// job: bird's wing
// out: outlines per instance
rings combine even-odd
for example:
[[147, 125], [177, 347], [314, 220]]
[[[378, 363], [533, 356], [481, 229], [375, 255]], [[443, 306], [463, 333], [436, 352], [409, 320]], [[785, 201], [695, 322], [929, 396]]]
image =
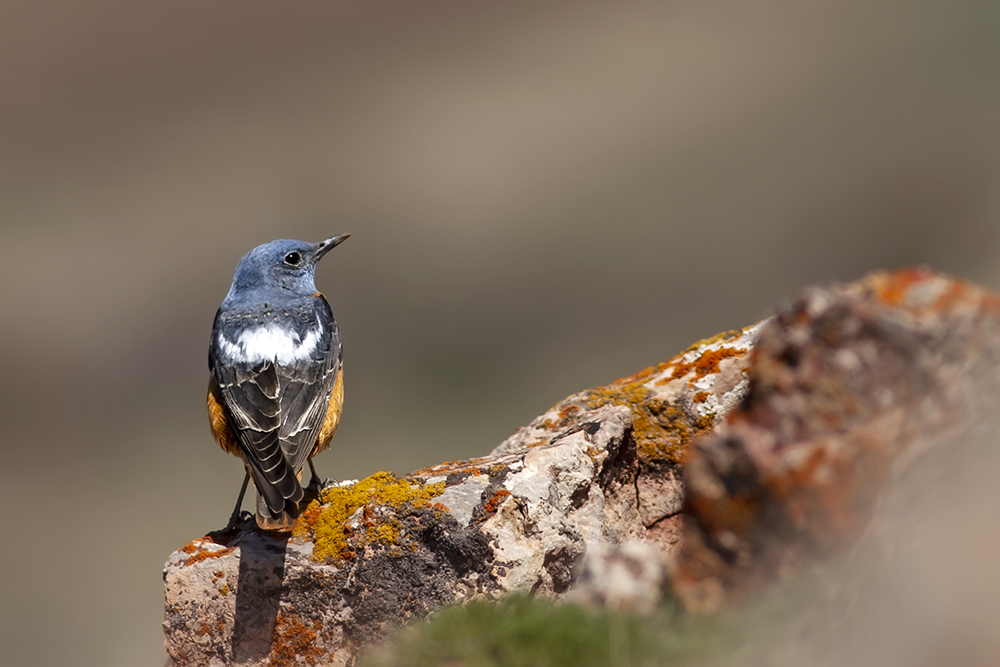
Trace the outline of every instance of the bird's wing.
[[304, 495], [297, 478], [295, 469], [284, 454], [280, 437], [281, 417], [281, 380], [278, 369], [273, 361], [257, 361], [242, 359], [237, 355], [228, 354], [220, 345], [218, 332], [219, 320], [218, 315], [209, 354], [209, 364], [212, 380], [221, 396], [241, 451], [254, 477], [256, 488], [274, 515], [286, 509], [286, 501], [298, 502]]
[[327, 300], [320, 293], [314, 297], [315, 329], [318, 335], [317, 343], [309, 356], [297, 359], [292, 364], [284, 365], [278, 370], [281, 383], [280, 411], [282, 418], [280, 429], [281, 444], [291, 465], [296, 472], [301, 470], [315, 446], [328, 410], [331, 395], [341, 368], [342, 358], [342, 349], [339, 331]]

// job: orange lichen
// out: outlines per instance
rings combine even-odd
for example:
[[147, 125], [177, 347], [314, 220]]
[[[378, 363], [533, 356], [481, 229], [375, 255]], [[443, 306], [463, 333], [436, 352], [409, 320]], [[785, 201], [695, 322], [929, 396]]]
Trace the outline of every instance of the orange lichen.
[[322, 630], [322, 624], [319, 619], [314, 620], [311, 627], [302, 622], [298, 617], [292, 614], [279, 613], [276, 620], [269, 662], [270, 667], [288, 667], [298, 663], [300, 657], [309, 665], [315, 665], [325, 656], [322, 648], [315, 645], [318, 632]]
[[[203, 561], [221, 557], [233, 552], [235, 547], [224, 548], [217, 551], [210, 551], [203, 548], [203, 544], [215, 544], [208, 538], [201, 538], [190, 543], [179, 550], [181, 553], [190, 554], [184, 566], [191, 566]], [[216, 576], [222, 576], [218, 572]]]
[[[445, 482], [423, 485], [407, 479], [397, 480], [391, 473], [379, 472], [349, 487], [337, 487], [323, 490], [320, 498], [312, 502], [300, 518], [293, 533], [295, 537], [311, 540], [313, 544], [313, 560], [349, 558], [355, 553], [347, 547], [349, 538], [363, 538], [365, 542], [394, 546], [399, 540], [401, 527], [392, 511], [388, 519], [383, 512], [375, 513], [372, 508], [379, 506], [397, 511], [409, 507], [425, 507], [435, 497], [444, 492]], [[361, 507], [366, 507], [362, 517], [363, 532], [352, 531], [344, 524]]]
[[741, 348], [721, 348], [717, 350], [710, 350], [705, 352], [689, 362], [678, 362], [675, 366], [673, 372], [670, 377], [660, 381], [656, 384], [665, 384], [670, 381], [683, 378], [691, 372], [695, 372], [695, 379], [702, 378], [709, 374], [718, 372], [721, 361], [731, 358], [745, 355], [748, 350]]
[[[582, 409], [595, 409], [608, 405], [621, 405], [629, 408], [633, 415], [634, 436], [641, 462], [661, 461], [679, 464], [688, 441], [714, 426], [716, 415], [711, 414], [699, 416], [657, 397], [657, 393], [649, 382], [660, 376], [655, 385], [663, 385], [678, 379], [687, 378], [692, 390], [694, 381], [720, 371], [720, 364], [727, 359], [745, 357], [750, 351], [742, 347], [725, 347], [703, 351], [690, 361], [685, 361], [692, 351], [739, 338], [745, 331], [731, 330], [698, 342], [685, 352], [663, 363], [644, 369], [633, 375], [619, 379], [609, 385], [587, 390], [560, 403], [548, 412], [548, 417], [535, 427], [549, 432], [564, 428], [577, 420]], [[704, 403], [712, 395], [710, 391], [697, 391], [693, 395], [695, 403]], [[545, 437], [538, 437], [525, 444], [529, 448], [546, 444], [549, 440]]]
[[[892, 458], [873, 441], [866, 449], [848, 460], [839, 457], [819, 448], [815, 449], [801, 465], [787, 470], [780, 475], [771, 475], [766, 480], [769, 488], [784, 504], [789, 516], [807, 526], [812, 539], [826, 549], [854, 538], [867, 522], [868, 508], [890, 472]], [[854, 433], [861, 443], [867, 440], [863, 434]]]
[[505, 489], [498, 489], [484, 505], [483, 508], [486, 513], [491, 514], [495, 513], [505, 498], [511, 496], [511, 493]]
[[956, 280], [949, 284], [946, 290], [939, 295], [932, 307], [936, 311], [944, 313], [952, 310], [969, 296], [969, 284]]
[[562, 409], [558, 413], [560, 420], [566, 420], [574, 415], [579, 412], [578, 406], [570, 404]]
[[548, 419], [541, 423], [541, 428], [550, 430], [561, 428], [567, 424], [573, 416], [579, 412], [579, 407], [569, 402], [557, 411], [557, 419]]
[[888, 273], [877, 274], [869, 279], [874, 285], [874, 295], [886, 305], [895, 306], [902, 305], [910, 288], [916, 283], [931, 279], [936, 275], [928, 269], [921, 267], [912, 267]]
[[409, 478], [424, 478], [433, 476], [469, 473], [473, 475], [485, 474], [483, 467], [489, 457], [481, 457], [472, 459], [457, 461], [448, 461], [430, 467], [417, 470], [406, 476]]
[[235, 546], [217, 551], [200, 551], [190, 556], [186, 564], [188, 567], [202, 561], [221, 557], [227, 555], [235, 550]]
[[610, 386], [643, 382], [649, 378], [662, 372], [674, 364], [674, 359], [644, 369], [630, 376], [620, 378], [612, 382]]

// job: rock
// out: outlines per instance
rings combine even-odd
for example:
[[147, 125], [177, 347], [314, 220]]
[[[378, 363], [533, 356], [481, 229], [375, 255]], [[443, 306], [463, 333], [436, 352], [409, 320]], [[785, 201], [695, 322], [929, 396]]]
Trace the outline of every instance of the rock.
[[662, 600], [667, 580], [666, 554], [657, 545], [645, 542], [630, 541], [616, 545], [602, 544], [595, 545], [587, 551], [582, 560], [569, 599], [594, 608], [643, 613], [650, 613], [658, 607]]
[[679, 518], [684, 496], [681, 478], [681, 464], [689, 443], [699, 435], [713, 431], [727, 413], [738, 405], [748, 389], [749, 358], [753, 343], [763, 323], [738, 331], [731, 331], [700, 341], [670, 360], [605, 386], [587, 390], [569, 397], [523, 427], [493, 450], [492, 455], [523, 451], [548, 441], [564, 430], [574, 428], [587, 421], [592, 410], [608, 405], [627, 406], [632, 412], [639, 467], [637, 486], [640, 517], [649, 537], [669, 552], [677, 542], [679, 535]]
[[399, 478], [382, 472], [352, 484], [327, 488], [307, 507], [291, 535], [264, 535], [250, 519], [229, 533], [200, 538], [171, 555], [166, 566], [165, 644], [175, 665], [350, 665], [361, 651], [402, 623], [429, 615], [445, 605], [521, 591], [549, 597], [569, 597], [615, 608], [649, 609], [658, 603], [663, 580], [690, 611], [723, 610], [772, 582], [853, 545], [865, 531], [892, 482], [926, 470], [927, 452], [939, 453], [970, 427], [994, 413], [1000, 382], [1000, 299], [960, 280], [918, 269], [876, 274], [848, 285], [809, 289], [765, 323], [700, 342], [674, 359], [613, 383], [570, 396], [504, 441], [488, 457], [437, 465]]
[[321, 500], [310, 505], [292, 536], [264, 535], [248, 520], [230, 535], [198, 540], [171, 555], [166, 567], [166, 644], [172, 660], [179, 665], [290, 665], [300, 658], [307, 664], [350, 665], [360, 648], [380, 639], [392, 628], [414, 617], [420, 618], [447, 604], [521, 589], [554, 596], [568, 589], [577, 561], [590, 545], [643, 536], [634, 487], [637, 470], [631, 415], [627, 408], [610, 406], [593, 412], [593, 420], [546, 443], [523, 452], [438, 466], [398, 479], [384, 472], [350, 486], [324, 489]]
[[[382, 472], [351, 485], [328, 488], [308, 506], [292, 535], [264, 534], [249, 520], [231, 532], [198, 539], [171, 555], [164, 572], [166, 586], [165, 643], [174, 665], [349, 665], [361, 650], [409, 619], [424, 617], [447, 604], [519, 591], [554, 597], [565, 595], [581, 569], [592, 582], [604, 571], [620, 572], [634, 556], [608, 557], [603, 571], [596, 561], [581, 566], [584, 555], [610, 545], [646, 539], [669, 552], [678, 541], [683, 493], [679, 466], [690, 439], [711, 430], [747, 391], [747, 359], [757, 327], [704, 340], [670, 361], [614, 383], [569, 397], [500, 445], [488, 457], [434, 466], [399, 478]], [[622, 581], [617, 588], [597, 589], [594, 599], [649, 606], [624, 590]], [[649, 588], [644, 574], [638, 585]]]
[[671, 571], [673, 588], [689, 610], [711, 612], [733, 605], [771, 582], [799, 571], [804, 565], [830, 556], [854, 544], [867, 526], [889, 482], [917, 474], [915, 465], [926, 453], [955, 443], [955, 434], [995, 414], [1000, 380], [1000, 298], [963, 281], [922, 269], [874, 274], [854, 284], [806, 290], [762, 328], [751, 358], [751, 387], [740, 407], [730, 413], [718, 432], [693, 443], [684, 474], [686, 489], [683, 538]]

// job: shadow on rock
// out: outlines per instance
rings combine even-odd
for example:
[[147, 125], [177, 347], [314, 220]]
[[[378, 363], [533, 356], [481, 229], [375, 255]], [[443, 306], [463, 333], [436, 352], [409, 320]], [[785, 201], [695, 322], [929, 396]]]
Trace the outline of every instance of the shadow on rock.
[[255, 529], [240, 533], [234, 541], [234, 546], [239, 546], [240, 552], [232, 641], [232, 658], [235, 663], [253, 663], [264, 659], [270, 653], [279, 609], [280, 593], [284, 579], [288, 534], [270, 536]]

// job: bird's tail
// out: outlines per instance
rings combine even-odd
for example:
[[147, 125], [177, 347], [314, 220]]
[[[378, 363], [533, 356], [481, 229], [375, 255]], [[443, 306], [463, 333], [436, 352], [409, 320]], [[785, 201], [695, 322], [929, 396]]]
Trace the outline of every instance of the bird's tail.
[[257, 505], [256, 520], [259, 527], [264, 530], [281, 531], [288, 532], [292, 530], [300, 512], [298, 503], [290, 500], [286, 500], [284, 511], [272, 512], [263, 498], [258, 493], [257, 498]]
[[[265, 530], [291, 531], [300, 513], [300, 501], [304, 498], [304, 493], [296, 476], [292, 475], [283, 480], [282, 488], [278, 489], [266, 479], [258, 479], [258, 474], [252, 474], [256, 493], [256, 521], [259, 527]], [[251, 468], [252, 473], [256, 472]]]

